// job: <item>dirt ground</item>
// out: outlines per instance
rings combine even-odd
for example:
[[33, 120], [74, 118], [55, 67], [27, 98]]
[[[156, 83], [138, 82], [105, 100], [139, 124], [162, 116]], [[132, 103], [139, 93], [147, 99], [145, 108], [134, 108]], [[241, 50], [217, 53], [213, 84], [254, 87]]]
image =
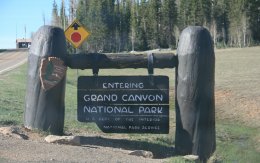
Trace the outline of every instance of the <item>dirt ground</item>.
[[242, 123], [245, 125], [259, 128], [260, 126], [260, 97], [255, 97], [254, 99], [250, 99], [246, 97], [242, 97], [238, 96], [233, 92], [230, 90], [218, 90], [215, 92], [216, 108], [216, 115], [218, 119], [237, 122]]
[[163, 162], [160, 160], [147, 159], [140, 157], [128, 155], [129, 151], [106, 147], [84, 146], [73, 146], [63, 145], [49, 144], [42, 142], [30, 140], [23, 141], [25, 140], [16, 139], [0, 136], [1, 144], [1, 148], [0, 153], [1, 157], [0, 162]]

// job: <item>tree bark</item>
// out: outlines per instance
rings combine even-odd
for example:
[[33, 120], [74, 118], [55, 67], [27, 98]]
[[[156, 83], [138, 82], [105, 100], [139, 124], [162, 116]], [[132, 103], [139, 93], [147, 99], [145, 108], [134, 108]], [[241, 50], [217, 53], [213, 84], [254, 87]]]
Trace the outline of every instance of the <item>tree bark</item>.
[[215, 125], [215, 111], [214, 88], [214, 83], [215, 59], [213, 46], [210, 34], [204, 27], [196, 27], [187, 27], [182, 33], [180, 39], [179, 46], [177, 51], [179, 64], [176, 70], [176, 130], [175, 145], [177, 153], [183, 155], [189, 154], [198, 155], [203, 162], [205, 162], [215, 150], [216, 146]]
[[56, 57], [62, 60], [64, 60], [66, 52], [66, 45], [64, 33], [62, 29], [56, 27], [48, 26], [42, 26], [37, 32], [34, 36], [31, 47], [30, 48], [28, 60], [27, 88], [26, 95], [26, 103], [24, 115], [24, 123], [25, 127], [32, 129], [39, 129], [44, 131], [48, 131], [54, 134], [60, 135], [63, 134], [64, 120], [64, 111], [65, 107], [64, 102], [65, 92], [65, 88], [66, 74], [57, 85], [52, 88], [48, 90], [44, 90], [41, 83], [40, 78], [40, 72], [41, 60], [48, 57]]

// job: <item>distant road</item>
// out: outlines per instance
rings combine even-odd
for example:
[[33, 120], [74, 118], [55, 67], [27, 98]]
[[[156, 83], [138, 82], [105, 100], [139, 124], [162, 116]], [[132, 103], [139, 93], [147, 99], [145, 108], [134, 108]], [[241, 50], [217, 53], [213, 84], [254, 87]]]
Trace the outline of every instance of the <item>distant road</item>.
[[2, 74], [6, 72], [14, 69], [23, 64], [27, 61], [28, 55], [28, 49], [12, 49], [8, 50], [5, 51], [1, 52], [0, 53], [0, 74]]

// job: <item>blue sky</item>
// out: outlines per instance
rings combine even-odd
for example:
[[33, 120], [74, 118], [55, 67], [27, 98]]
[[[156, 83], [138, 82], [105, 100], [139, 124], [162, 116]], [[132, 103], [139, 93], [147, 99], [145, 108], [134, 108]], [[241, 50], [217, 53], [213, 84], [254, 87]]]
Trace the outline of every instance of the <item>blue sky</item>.
[[[26, 28], [26, 38], [30, 38], [32, 33], [37, 31], [44, 23], [43, 19], [43, 15], [45, 15], [45, 23], [46, 25], [50, 24], [51, 20], [51, 16], [53, 0], [0, 0], [0, 27], [1, 25], [0, 32], [0, 49], [6, 49], [15, 48], [15, 44], [16, 38], [25, 38], [25, 26]], [[61, 5], [61, 0], [56, 0], [58, 7]], [[66, 5], [68, 4], [68, 0], [65, 0]]]

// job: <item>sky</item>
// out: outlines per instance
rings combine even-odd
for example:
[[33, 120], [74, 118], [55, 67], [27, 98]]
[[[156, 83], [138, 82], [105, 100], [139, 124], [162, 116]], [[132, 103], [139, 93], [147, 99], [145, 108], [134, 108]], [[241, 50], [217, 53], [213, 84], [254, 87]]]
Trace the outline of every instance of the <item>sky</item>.
[[[16, 38], [30, 38], [32, 34], [38, 30], [43, 24], [44, 26], [44, 21], [43, 17], [45, 17], [45, 25], [49, 25], [51, 21], [51, 17], [53, 0], [0, 0], [0, 49], [10, 49], [16, 47]], [[61, 4], [61, 0], [55, 0], [59, 8]], [[68, 5], [68, 0], [65, 0], [65, 4]]]

